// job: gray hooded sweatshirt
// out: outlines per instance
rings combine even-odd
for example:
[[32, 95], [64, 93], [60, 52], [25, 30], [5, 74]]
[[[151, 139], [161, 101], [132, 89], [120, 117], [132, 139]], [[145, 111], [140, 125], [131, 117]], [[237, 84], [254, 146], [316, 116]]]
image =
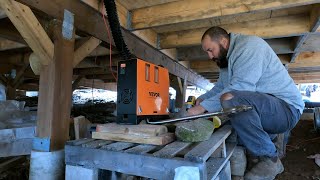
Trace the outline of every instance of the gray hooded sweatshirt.
[[269, 45], [262, 39], [258, 37], [238, 34], [230, 33], [230, 43], [227, 55], [228, 63], [228, 68], [220, 69], [219, 78], [214, 87], [209, 91], [198, 98], [205, 100], [200, 103], [200, 105], [210, 112], [219, 111], [222, 109], [220, 102], [220, 96], [225, 93], [233, 90], [258, 92], [271, 94], [278, 98], [283, 100], [289, 104], [294, 106], [302, 114], [304, 106], [304, 102], [302, 101], [302, 97], [294, 82], [283, 65], [278, 57]]

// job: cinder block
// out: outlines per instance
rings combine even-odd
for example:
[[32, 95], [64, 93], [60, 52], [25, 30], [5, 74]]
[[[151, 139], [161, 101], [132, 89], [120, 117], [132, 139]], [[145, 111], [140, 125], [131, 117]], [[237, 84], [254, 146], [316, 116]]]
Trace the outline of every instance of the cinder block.
[[65, 178], [67, 180], [98, 180], [98, 169], [91, 169], [85, 168], [78, 166], [66, 165], [66, 169]]

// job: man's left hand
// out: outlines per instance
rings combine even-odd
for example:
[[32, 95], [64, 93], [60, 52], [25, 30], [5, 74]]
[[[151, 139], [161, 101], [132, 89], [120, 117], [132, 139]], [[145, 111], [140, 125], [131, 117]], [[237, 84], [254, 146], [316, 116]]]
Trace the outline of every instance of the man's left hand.
[[189, 109], [188, 108], [187, 115], [189, 116], [203, 114], [206, 110], [200, 105], [193, 107]]

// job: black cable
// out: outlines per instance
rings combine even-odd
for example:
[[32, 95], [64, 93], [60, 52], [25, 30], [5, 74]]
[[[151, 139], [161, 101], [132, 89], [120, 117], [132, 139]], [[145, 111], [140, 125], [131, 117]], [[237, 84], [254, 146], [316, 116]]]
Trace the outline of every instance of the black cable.
[[117, 49], [119, 50], [121, 55], [124, 59], [125, 60], [129, 60], [136, 57], [132, 54], [131, 54], [123, 38], [121, 30], [121, 25], [120, 25], [116, 7], [116, 4], [114, 0], [104, 0], [104, 3], [107, 14], [108, 15], [108, 19], [113, 38]]

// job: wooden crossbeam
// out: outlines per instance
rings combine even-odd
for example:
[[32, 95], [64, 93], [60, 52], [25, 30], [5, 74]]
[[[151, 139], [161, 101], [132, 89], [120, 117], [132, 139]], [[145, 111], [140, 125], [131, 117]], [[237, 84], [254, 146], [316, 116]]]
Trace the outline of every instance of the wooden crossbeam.
[[[194, 69], [197, 72], [201, 73], [210, 72], [212, 73], [219, 72], [219, 68], [216, 64], [216, 63], [211, 60], [203, 60], [199, 61], [191, 61], [190, 64], [190, 68]], [[288, 55], [280, 55], [278, 56], [282, 63], [282, 64], [286, 64], [289, 63], [289, 59]]]
[[40, 61], [43, 65], [47, 65], [53, 58], [53, 49], [54, 45], [50, 39], [29, 7], [17, 2], [13, 0], [0, 0], [0, 6], [6, 13], [9, 18], [31, 48], [37, 55], [42, 60]]
[[320, 52], [304, 52], [299, 54], [294, 63], [292, 63], [288, 64], [289, 70], [292, 68], [298, 68], [307, 67], [320, 66]]
[[[310, 27], [310, 32], [315, 32], [319, 29], [320, 25], [320, 5], [318, 4], [314, 5], [313, 6], [310, 13], [310, 21], [309, 19]], [[310, 34], [302, 35], [297, 41], [294, 54], [292, 54], [291, 61], [290, 61], [291, 63], [294, 62], [300, 53], [301, 48], [303, 47], [307, 47], [309, 45], [304, 45], [307, 40], [307, 39], [311, 39], [311, 41], [312, 45], [318, 41], [316, 39], [314, 43], [314, 40]], [[315, 45], [315, 47], [318, 47], [320, 45]], [[309, 46], [312, 47], [314, 46]], [[309, 40], [308, 42], [310, 42]]]
[[73, 63], [73, 67], [75, 67], [86, 57], [97, 47], [98, 47], [101, 42], [100, 40], [94, 37], [92, 37], [88, 40], [77, 49], [75, 51]]
[[[59, 13], [66, 9], [74, 13], [75, 17], [75, 26], [80, 32], [84, 32], [99, 39], [103, 41], [107, 44], [110, 42], [105, 29], [106, 28], [103, 22], [100, 12], [91, 7], [86, 4], [79, 1], [73, 0], [67, 2], [63, 0], [43, 0], [39, 1], [29, 0], [16, 0], [19, 2], [26, 4], [31, 7], [40, 11], [44, 12], [50, 16], [58, 19], [62, 19], [63, 14]], [[211, 83], [202, 77], [191, 71], [175, 61], [171, 58], [146, 43], [137, 37], [131, 32], [124, 29], [122, 29], [122, 33], [127, 44], [129, 49], [138, 57], [143, 59], [149, 62], [162, 65], [167, 68], [169, 72], [177, 76], [182, 77], [187, 74], [188, 76], [189, 83], [193, 84], [204, 89], [211, 89], [212, 85]], [[110, 44], [114, 45], [113, 40]]]
[[218, 1], [202, 0], [200, 4], [198, 0], [186, 0], [184, 1], [179, 1], [162, 5], [138, 9], [132, 11], [132, 27], [135, 29], [140, 29], [166, 25], [199, 20], [204, 19], [214, 18], [224, 16], [230, 16], [252, 12], [256, 12], [263, 11], [271, 9], [279, 9], [292, 7], [299, 6], [316, 3], [320, 2], [316, 0], [298, 0], [294, 1], [282, 0], [276, 0], [268, 1], [254, 0], [246, 1], [236, 0]]
[[[254, 35], [259, 36], [265, 38], [286, 37], [300, 35], [309, 32], [310, 27], [309, 20], [309, 16], [303, 15], [296, 15], [292, 16], [288, 16], [273, 18], [262, 20], [256, 21], [252, 21], [241, 23], [230, 24], [221, 26], [229, 32], [242, 33], [240, 34]], [[187, 46], [200, 45], [202, 34], [209, 28], [198, 28], [200, 29], [195, 29], [183, 31], [178, 33], [174, 32], [160, 34], [160, 48], [167, 48], [180, 47]]]
[[110, 82], [106, 83], [101, 80], [96, 79], [92, 80], [87, 79], [83, 78], [79, 83], [78, 86], [81, 87], [91, 87], [95, 88], [108, 90], [113, 91], [117, 91], [117, 83], [113, 82]]
[[[197, 45], [199, 46], [183, 47], [177, 48], [177, 59], [180, 61], [186, 61], [203, 60], [207, 60], [209, 59], [207, 54], [202, 49], [201, 45]], [[277, 54], [289, 54], [294, 52], [291, 41], [292, 42], [293, 41], [292, 38], [284, 38], [280, 39], [267, 39], [265, 40], [271, 47], [275, 52]]]

